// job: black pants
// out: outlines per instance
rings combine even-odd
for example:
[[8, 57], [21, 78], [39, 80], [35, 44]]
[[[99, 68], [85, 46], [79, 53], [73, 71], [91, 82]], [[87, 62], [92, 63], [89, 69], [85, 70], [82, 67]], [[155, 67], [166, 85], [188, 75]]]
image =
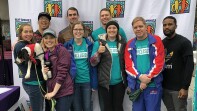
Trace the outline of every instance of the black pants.
[[101, 97], [103, 101], [102, 100], [104, 107], [104, 111], [124, 111], [123, 108], [123, 102], [125, 91], [125, 87], [123, 83], [121, 81], [121, 83], [114, 85], [110, 85], [109, 87], [109, 91], [108, 89], [101, 86], [99, 86], [99, 90], [98, 88], [100, 94], [99, 94]]
[[[50, 100], [45, 99], [45, 111], [50, 111], [52, 106], [51, 101]], [[42, 87], [44, 89], [44, 91], [43, 90], [41, 90], [43, 95], [43, 97], [46, 93], [45, 93], [47, 90], [46, 82], [45, 82], [42, 84]], [[44, 91], [45, 91], [45, 92]]]

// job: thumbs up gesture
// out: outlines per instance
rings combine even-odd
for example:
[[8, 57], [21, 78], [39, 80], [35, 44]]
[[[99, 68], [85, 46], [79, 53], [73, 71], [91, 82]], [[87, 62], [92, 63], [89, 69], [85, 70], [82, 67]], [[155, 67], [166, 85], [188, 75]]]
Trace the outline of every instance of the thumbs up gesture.
[[99, 50], [98, 48], [98, 53], [102, 53], [105, 52], [105, 45], [104, 47], [100, 41]]

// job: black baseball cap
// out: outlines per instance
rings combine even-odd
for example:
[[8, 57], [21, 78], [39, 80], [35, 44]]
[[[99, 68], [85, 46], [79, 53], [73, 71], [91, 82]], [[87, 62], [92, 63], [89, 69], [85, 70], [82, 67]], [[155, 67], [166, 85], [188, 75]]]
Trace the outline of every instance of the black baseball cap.
[[48, 14], [50, 13], [44, 12], [40, 12], [42, 13], [39, 13], [38, 17], [38, 21], [40, 17], [44, 16], [48, 18], [50, 22], [51, 18], [52, 17]]

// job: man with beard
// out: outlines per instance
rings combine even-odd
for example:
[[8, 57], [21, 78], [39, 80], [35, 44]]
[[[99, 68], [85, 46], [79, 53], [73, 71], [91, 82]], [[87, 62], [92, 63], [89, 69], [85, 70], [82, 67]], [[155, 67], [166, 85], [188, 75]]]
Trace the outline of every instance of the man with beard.
[[165, 68], [163, 72], [164, 79], [163, 82], [163, 101], [168, 111], [187, 111], [187, 105], [188, 89], [190, 85], [192, 75], [194, 67], [193, 56], [192, 46], [190, 41], [186, 38], [181, 35], [177, 34], [176, 33], [175, 31], [177, 27], [177, 23], [176, 19], [172, 16], [168, 16], [164, 18], [163, 23], [163, 30], [164, 34], [166, 37], [163, 41], [164, 46], [166, 55], [165, 56]]
[[[69, 22], [69, 26], [68, 26], [59, 32], [58, 38], [58, 42], [64, 44], [64, 42], [66, 42], [70, 40], [72, 37], [73, 39], [72, 28], [73, 23], [77, 22], [79, 19], [79, 15], [78, 10], [74, 7], [70, 7], [67, 11], [67, 19]], [[89, 40], [92, 41], [92, 39], [89, 35], [91, 34], [91, 30], [86, 27], [84, 35], [84, 37], [88, 37]]]
[[[102, 35], [106, 33], [105, 29], [106, 25], [112, 18], [112, 16], [110, 10], [107, 8], [103, 8], [102, 10], [101, 8], [100, 15], [100, 19], [102, 26], [101, 27], [97, 29], [92, 32], [92, 38], [95, 42], [96, 41], [98, 40], [100, 35]], [[127, 41], [126, 35], [123, 29], [121, 28], [120, 27], [119, 32], [120, 36], [126, 40]]]
[[48, 28], [49, 28], [51, 17], [47, 12], [41, 12], [40, 14], [39, 12], [38, 19], [38, 23], [39, 27], [37, 31], [35, 32], [34, 33], [34, 41], [38, 43], [40, 43], [42, 39], [42, 35], [44, 30]]

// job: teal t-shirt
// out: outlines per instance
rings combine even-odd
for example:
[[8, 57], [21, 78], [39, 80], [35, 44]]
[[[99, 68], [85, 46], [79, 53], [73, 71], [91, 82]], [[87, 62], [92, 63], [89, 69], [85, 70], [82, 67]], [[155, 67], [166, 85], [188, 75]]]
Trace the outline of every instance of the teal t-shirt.
[[110, 85], [115, 85], [121, 82], [122, 80], [120, 67], [119, 54], [118, 56], [117, 42], [115, 41], [111, 42], [113, 41], [108, 41], [107, 39], [107, 43], [109, 47], [110, 51], [112, 55], [112, 59], [111, 74], [110, 81]]
[[75, 83], [81, 83], [90, 82], [89, 68], [88, 61], [88, 52], [85, 40], [83, 39], [82, 43], [81, 45], [77, 45], [74, 41], [74, 58], [76, 63], [77, 73], [75, 80]]
[[[150, 68], [150, 59], [149, 52], [149, 48], [148, 44], [149, 44], [148, 38], [144, 39], [146, 40], [137, 40], [136, 43], [137, 59], [137, 68], [141, 74], [146, 74], [147, 72]], [[148, 86], [152, 87], [150, 86], [154, 87], [155, 85], [152, 81]]]
[[[97, 41], [98, 39], [98, 35], [103, 34], [107, 33], [106, 32], [106, 30], [102, 27], [101, 27], [96, 30], [92, 32], [92, 37], [94, 41]], [[127, 38], [125, 33], [123, 29], [121, 28], [119, 28], [119, 33], [123, 39], [124, 38], [127, 42]]]

